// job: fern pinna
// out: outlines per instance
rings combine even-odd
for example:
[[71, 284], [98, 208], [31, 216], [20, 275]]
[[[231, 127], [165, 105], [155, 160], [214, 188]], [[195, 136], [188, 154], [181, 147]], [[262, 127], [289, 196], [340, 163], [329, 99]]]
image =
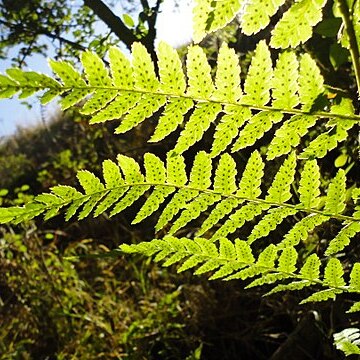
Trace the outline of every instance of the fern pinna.
[[[76, 214], [80, 220], [90, 215], [98, 216], [106, 212], [113, 216], [142, 199], [146, 199], [132, 222], [137, 224], [154, 213], [159, 214], [155, 227], [157, 238], [140, 244], [124, 244], [119, 248], [125, 253], [135, 253], [153, 257], [167, 266], [178, 263], [178, 272], [195, 268], [194, 274], [210, 273], [210, 279], [239, 279], [247, 281], [247, 287], [265, 285], [270, 287], [269, 293], [315, 287], [315, 291], [301, 302], [327, 300], [345, 292], [360, 293], [360, 263], [355, 263], [344, 270], [338, 256], [360, 231], [360, 188], [346, 185], [346, 171], [340, 169], [327, 185], [322, 183], [318, 160], [347, 139], [349, 130], [360, 122], [350, 98], [337, 94], [334, 102], [327, 95], [337, 91], [325, 85], [319, 67], [309, 54], [292, 49], [311, 37], [312, 29], [322, 18], [324, 0], [300, 0], [286, 8], [273, 30], [269, 45], [263, 40], [258, 43], [246, 75], [240, 73], [239, 59], [234, 50], [223, 44], [219, 52], [214, 77], [203, 49], [197, 45], [189, 46], [184, 65], [175, 50], [161, 41], [157, 49], [157, 64], [153, 63], [145, 47], [137, 42], [132, 48], [131, 60], [114, 46], [108, 52], [109, 67], [94, 53], [87, 51], [81, 54], [83, 74], [65, 61], [49, 61], [56, 78], [34, 72], [12, 69], [0, 77], [0, 97], [7, 98], [19, 93], [19, 98], [24, 98], [41, 91], [40, 100], [44, 104], [59, 96], [63, 110], [79, 103], [81, 113], [89, 117], [90, 124], [113, 120], [120, 121], [115, 133], [125, 133], [156, 113], [161, 115], [150, 142], [160, 142], [180, 126], [181, 132], [174, 147], [163, 160], [151, 153], [146, 153], [142, 164], [127, 156], [119, 155], [116, 161], [104, 160], [102, 179], [85, 170], [77, 174], [82, 190], [69, 186], [55, 185], [49, 193], [39, 195], [24, 207], [0, 208], [0, 223], [26, 221], [40, 215], [48, 219], [58, 214], [63, 207], [67, 221]], [[194, 39], [198, 42], [208, 33], [224, 26], [237, 15], [244, 34], [253, 34], [264, 28], [285, 1], [197, 0], [194, 10]], [[302, 255], [303, 243], [318, 226], [332, 222], [338, 226], [338, 233], [328, 244], [323, 258], [316, 254]], [[185, 152], [199, 141], [211, 126], [214, 132], [211, 147], [196, 154], [190, 170], [185, 165]], [[357, 34], [360, 8], [356, 5], [350, 18], [343, 1], [338, 1], [346, 30], [353, 26]], [[285, 222], [292, 226], [277, 242], [269, 243], [269, 234]], [[351, 33], [342, 34], [341, 42], [349, 48], [354, 63], [356, 59]], [[272, 160], [280, 157], [285, 158], [271, 182], [263, 176], [276, 166]], [[248, 147], [251, 153], [243, 171], [236, 154]], [[200, 219], [200, 226], [184, 237], [180, 234], [196, 219]], [[258, 151], [256, 144], [268, 132], [272, 140]], [[322, 133], [315, 137], [308, 132], [316, 125], [322, 125]], [[349, 311], [360, 311], [360, 302], [356, 302]], [[275, 57], [271, 48], [281, 49]]]

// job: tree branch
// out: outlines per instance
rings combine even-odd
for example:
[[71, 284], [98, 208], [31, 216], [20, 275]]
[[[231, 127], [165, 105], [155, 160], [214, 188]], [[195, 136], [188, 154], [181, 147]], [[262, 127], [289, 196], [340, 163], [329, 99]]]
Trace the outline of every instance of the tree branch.
[[50, 38], [67, 44], [71, 46], [75, 49], [83, 51], [87, 49], [86, 48], [79, 44], [63, 37], [59, 35], [51, 33], [51, 32], [45, 29], [40, 27], [35, 30], [24, 27], [21, 25], [17, 24], [13, 24], [0, 19], [0, 24], [2, 24], [10, 29], [15, 32], [20, 31], [24, 33], [30, 34], [34, 36], [44, 35]]
[[129, 49], [131, 49], [131, 45], [138, 40], [132, 31], [122, 22], [121, 18], [117, 16], [111, 11], [109, 7], [100, 0], [84, 0], [84, 5], [90, 8], [109, 28], [127, 47]]
[[359, 49], [354, 28], [353, 23], [352, 13], [351, 13], [347, 3], [345, 0], [338, 0], [338, 4], [344, 25], [347, 34], [349, 38], [349, 49], [352, 60], [356, 81], [357, 85], [358, 99], [360, 99], [360, 56]]

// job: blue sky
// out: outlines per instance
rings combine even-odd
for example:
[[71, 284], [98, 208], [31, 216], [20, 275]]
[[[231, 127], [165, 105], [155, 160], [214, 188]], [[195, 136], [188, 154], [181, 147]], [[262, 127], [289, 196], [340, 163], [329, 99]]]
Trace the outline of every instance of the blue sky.
[[[174, 1], [166, 0], [161, 7], [161, 12], [158, 17], [157, 28], [158, 40], [163, 40], [174, 46], [179, 46], [191, 40], [191, 0], [186, 1], [184, 0], [179, 1], [179, 7], [174, 9]], [[17, 126], [25, 127], [41, 122], [41, 107], [39, 102], [35, 96], [26, 100], [33, 107], [30, 109], [21, 103], [21, 101], [16, 98], [8, 100], [0, 99], [0, 138], [4, 136], [10, 135], [15, 132]], [[47, 64], [47, 58], [38, 55], [27, 58], [28, 69], [49, 74], [51, 73]], [[44, 120], [48, 120], [57, 109], [56, 102], [52, 102], [43, 109], [43, 114], [46, 116]], [[10, 60], [0, 60], [0, 73], [4, 73], [11, 65]], [[8, 58], [11, 59], [19, 49], [14, 48], [9, 51]], [[121, 13], [121, 8], [114, 10]], [[47, 56], [52, 57], [51, 52]]]

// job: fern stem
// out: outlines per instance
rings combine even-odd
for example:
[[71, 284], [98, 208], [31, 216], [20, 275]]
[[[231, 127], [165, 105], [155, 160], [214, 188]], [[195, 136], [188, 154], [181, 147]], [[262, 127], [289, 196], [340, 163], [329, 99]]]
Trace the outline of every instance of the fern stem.
[[218, 104], [226, 106], [235, 106], [249, 108], [256, 111], [267, 111], [278, 112], [286, 114], [295, 115], [308, 115], [317, 116], [320, 118], [329, 118], [329, 117], [342, 120], [347, 120], [354, 121], [360, 123], [360, 115], [348, 115], [333, 113], [322, 111], [313, 112], [311, 111], [305, 111], [298, 109], [291, 109], [275, 108], [270, 106], [266, 106], [254, 105], [238, 102], [227, 102], [209, 98], [211, 99], [198, 98], [185, 94], [181, 95], [159, 91], [157, 92], [142, 90], [128, 89], [116, 87], [96, 86], [78, 86], [80, 87], [63, 88], [62, 91], [71, 91], [75, 89], [84, 90], [84, 89], [105, 90], [115, 90], [119, 92], [119, 93], [124, 92], [136, 93], [140, 94], [165, 96], [171, 98], [184, 98], [189, 99], [195, 101], [199, 103], [209, 103]]
[[352, 23], [353, 18], [349, 8], [346, 0], [338, 0], [338, 5], [342, 18], [346, 32], [349, 38], [349, 43], [350, 45], [349, 49], [352, 60], [356, 81], [357, 85], [358, 99], [360, 99], [360, 56], [359, 49], [354, 28]]
[[[195, 191], [202, 193], [210, 194], [216, 196], [220, 196], [224, 199], [228, 198], [232, 198], [253, 203], [262, 204], [272, 207], [277, 207], [290, 208], [302, 212], [311, 214], [313, 213], [321, 215], [341, 221], [360, 222], [360, 219], [348, 216], [337, 214], [330, 214], [320, 210], [309, 208], [305, 208], [300, 204], [277, 203], [258, 198], [249, 198], [238, 196], [235, 194], [226, 194], [209, 189], [204, 189], [167, 183], [154, 183], [141, 182], [137, 183], [126, 184], [115, 187], [107, 188], [103, 190], [94, 192], [90, 194], [84, 194], [83, 197], [78, 197], [74, 199], [68, 199], [62, 203], [60, 203], [49, 205], [43, 207], [43, 212], [56, 208], [61, 208], [70, 204], [74, 201], [84, 198], [90, 198], [99, 195], [105, 196], [109, 192], [126, 188], [139, 186], [150, 187], [148, 186], [155, 187], [159, 186], [162, 187], [169, 187], [179, 189], [185, 189], [191, 191]], [[34, 203], [38, 203], [36, 200]]]

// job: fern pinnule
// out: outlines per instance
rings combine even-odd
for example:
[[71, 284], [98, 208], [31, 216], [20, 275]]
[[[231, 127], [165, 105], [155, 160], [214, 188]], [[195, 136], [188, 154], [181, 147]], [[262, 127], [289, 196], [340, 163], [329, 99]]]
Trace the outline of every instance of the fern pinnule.
[[275, 48], [282, 48], [295, 47], [309, 39], [312, 34], [312, 28], [322, 20], [322, 9], [328, 1], [324, 0], [312, 1], [314, 0], [303, 0], [293, 4], [288, 11], [284, 13], [284, 14], [273, 30], [271, 40], [271, 46]]

